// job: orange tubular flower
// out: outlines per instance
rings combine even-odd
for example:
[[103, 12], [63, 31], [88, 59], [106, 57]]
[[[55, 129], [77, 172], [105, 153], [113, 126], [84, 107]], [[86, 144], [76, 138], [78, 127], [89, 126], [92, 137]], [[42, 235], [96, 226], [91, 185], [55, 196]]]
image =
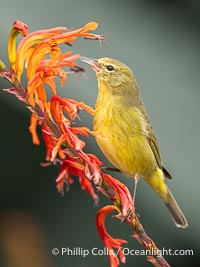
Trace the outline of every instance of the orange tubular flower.
[[[51, 113], [55, 122], [59, 124], [61, 128], [61, 129], [64, 133], [64, 129], [65, 121], [68, 121], [63, 114], [63, 111], [65, 111], [69, 116], [71, 120], [74, 120], [77, 116], [78, 118], [78, 113], [79, 111], [84, 109], [85, 110], [89, 113], [93, 114], [94, 112], [94, 110], [88, 106], [81, 102], [76, 101], [72, 99], [64, 98], [62, 98], [58, 96], [52, 96], [51, 98], [50, 105]], [[89, 132], [89, 129], [86, 130]]]
[[[126, 240], [113, 238], [110, 236], [106, 230], [105, 225], [105, 221], [107, 214], [113, 212], [111, 211], [116, 210], [119, 214], [121, 213], [119, 209], [115, 206], [113, 205], [109, 205], [100, 209], [97, 214], [96, 219], [96, 223], [99, 234], [104, 244], [108, 251], [108, 253], [110, 260], [110, 266], [113, 267], [118, 267], [119, 265], [119, 260], [117, 256], [118, 254], [120, 258], [120, 261], [124, 264], [126, 259], [124, 255], [123, 250], [122, 244], [124, 244], [128, 242]], [[117, 249], [117, 253], [115, 252], [113, 248], [115, 248]]]
[[29, 130], [32, 136], [32, 140], [33, 144], [38, 145], [40, 144], [40, 141], [37, 134], [36, 127], [37, 129], [38, 120], [39, 120], [37, 116], [33, 113], [31, 115]]
[[[107, 174], [103, 174], [103, 181], [108, 184], [113, 191], [112, 193], [110, 190], [110, 194], [109, 196], [116, 205], [121, 208], [122, 214], [122, 220], [124, 216], [125, 218], [129, 215], [133, 215], [135, 211], [134, 203], [133, 202], [132, 197], [127, 187], [122, 183], [118, 180], [112, 177], [111, 175]], [[107, 192], [106, 192], [100, 188], [100, 191], [105, 194], [107, 195]]]
[[97, 205], [99, 198], [97, 194], [96, 194], [92, 183], [88, 178], [85, 171], [85, 167], [78, 158], [72, 158], [65, 160], [62, 161], [62, 163], [59, 174], [56, 180], [57, 186], [58, 191], [62, 193], [64, 192], [64, 185], [66, 184], [68, 189], [69, 185], [69, 184], [73, 183], [72, 175], [73, 176], [77, 176], [79, 177], [79, 181], [82, 189], [87, 191], [87, 192], [94, 200]]
[[28, 32], [28, 26], [20, 21], [18, 20], [16, 20], [13, 24], [13, 26], [10, 33], [8, 44], [8, 57], [11, 64], [11, 68], [14, 70], [15, 70], [16, 58], [16, 39], [19, 33], [20, 34], [24, 36], [27, 36]]
[[[43, 124], [45, 125], [42, 125], [42, 134], [43, 138], [46, 148], [46, 161], [50, 161], [52, 156], [52, 152], [56, 144], [56, 142], [55, 138], [50, 129], [47, 125]], [[58, 154], [60, 150], [58, 148], [57, 152]]]

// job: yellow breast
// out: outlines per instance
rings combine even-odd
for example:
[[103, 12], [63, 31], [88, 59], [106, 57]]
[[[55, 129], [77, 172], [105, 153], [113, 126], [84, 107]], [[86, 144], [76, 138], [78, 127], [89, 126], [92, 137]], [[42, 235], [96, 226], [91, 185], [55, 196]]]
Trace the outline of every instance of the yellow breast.
[[94, 129], [97, 133], [96, 139], [99, 146], [110, 162], [124, 173], [131, 176], [138, 172], [143, 178], [148, 177], [150, 173], [156, 169], [156, 162], [153, 154], [149, 146], [146, 135], [145, 123], [141, 113], [137, 107], [127, 107], [122, 104], [116, 99], [103, 94], [98, 97], [96, 104], [94, 120]]

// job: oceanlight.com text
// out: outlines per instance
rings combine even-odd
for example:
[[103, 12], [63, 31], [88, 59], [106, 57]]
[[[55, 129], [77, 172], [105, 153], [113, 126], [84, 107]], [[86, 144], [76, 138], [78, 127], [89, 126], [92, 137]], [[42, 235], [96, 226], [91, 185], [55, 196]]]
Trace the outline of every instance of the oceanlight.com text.
[[[97, 256], [104, 256], [113, 255], [114, 251], [106, 248], [100, 248], [96, 247], [89, 249], [84, 248], [80, 247], [64, 247], [60, 248], [53, 248], [51, 253], [55, 256], [59, 255], [64, 256], [80, 256], [85, 258], [86, 257], [90, 255]], [[195, 252], [191, 249], [167, 249], [163, 248], [159, 250], [148, 250], [140, 249], [142, 250], [136, 249], [131, 249], [126, 247], [122, 249], [122, 250], [125, 256], [176, 256], [193, 256]], [[119, 249], [114, 252], [118, 255], [119, 253]]]

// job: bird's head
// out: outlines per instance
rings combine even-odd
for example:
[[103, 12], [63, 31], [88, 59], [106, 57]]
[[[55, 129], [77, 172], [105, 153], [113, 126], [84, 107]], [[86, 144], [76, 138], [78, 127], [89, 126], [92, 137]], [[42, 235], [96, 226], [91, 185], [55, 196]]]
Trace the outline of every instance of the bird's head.
[[81, 60], [86, 63], [90, 65], [95, 72], [98, 79], [99, 84], [103, 84], [111, 89], [113, 92], [117, 93], [128, 93], [128, 91], [132, 91], [134, 86], [132, 85], [136, 85], [136, 82], [133, 74], [130, 68], [123, 63], [117, 60], [105, 57], [103, 58], [95, 59], [83, 57], [81, 57]]

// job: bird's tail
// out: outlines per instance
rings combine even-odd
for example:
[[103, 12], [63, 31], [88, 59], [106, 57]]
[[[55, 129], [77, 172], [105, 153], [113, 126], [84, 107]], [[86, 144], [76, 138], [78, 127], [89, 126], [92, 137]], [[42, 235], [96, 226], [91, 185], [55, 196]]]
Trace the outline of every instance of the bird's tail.
[[150, 178], [146, 179], [147, 181], [154, 190], [161, 198], [164, 202], [169, 211], [172, 218], [176, 226], [182, 228], [186, 228], [188, 225], [188, 223], [181, 209], [173, 196], [171, 192], [165, 183], [164, 178], [164, 176], [162, 170], [158, 169], [154, 173]]
[[168, 187], [167, 189], [168, 191], [168, 202], [167, 200], [166, 205], [169, 211], [176, 226], [182, 228], [186, 228], [188, 225], [188, 223], [183, 213], [175, 199], [172, 194]]

